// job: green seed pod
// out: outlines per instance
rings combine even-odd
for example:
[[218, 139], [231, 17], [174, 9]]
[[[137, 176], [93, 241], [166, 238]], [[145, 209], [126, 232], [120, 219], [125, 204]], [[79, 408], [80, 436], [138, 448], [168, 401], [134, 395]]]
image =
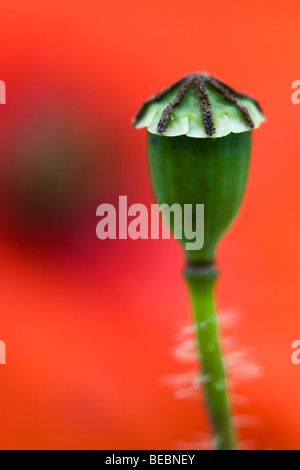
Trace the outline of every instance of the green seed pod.
[[[193, 220], [192, 224], [194, 229], [196, 225], [196, 204], [204, 204], [204, 246], [198, 250], [186, 250], [186, 256], [190, 263], [213, 262], [215, 258], [216, 247], [222, 235], [230, 225], [239, 210], [246, 184], [249, 166], [251, 147], [251, 131], [237, 134], [233, 134], [217, 139], [199, 139], [182, 136], [170, 138], [149, 134], [149, 145], [150, 163], [154, 188], [159, 203], [166, 203], [170, 205], [177, 203], [183, 208], [184, 204], [192, 204], [193, 210]], [[183, 231], [182, 241], [186, 247], [187, 240]]]
[[[186, 249], [187, 267], [185, 275], [193, 303], [197, 338], [201, 360], [201, 369], [208, 407], [215, 436], [216, 447], [221, 450], [233, 450], [237, 448], [230, 403], [227, 389], [226, 376], [218, 327], [218, 318], [215, 308], [215, 282], [219, 273], [214, 265], [218, 242], [235, 218], [241, 205], [247, 182], [251, 149], [252, 130], [258, 127], [264, 118], [259, 104], [249, 96], [238, 93], [223, 83], [206, 74], [194, 74], [186, 77], [152, 98], [142, 106], [134, 122], [137, 128], [146, 127], [148, 131], [148, 140], [151, 172], [154, 189], [159, 203], [170, 206], [180, 204], [181, 213], [185, 212], [185, 205], [189, 204], [193, 209], [198, 204], [204, 205], [204, 243], [202, 248]], [[185, 220], [184, 216], [180, 220], [180, 232], [185, 248], [190, 239], [185, 232]], [[198, 222], [195, 209], [189, 219], [193, 232]], [[178, 219], [174, 218], [169, 222], [176, 236], [178, 228]]]
[[[189, 263], [205, 263], [214, 261], [218, 242], [224, 233], [230, 226], [237, 214], [246, 188], [251, 150], [251, 131], [265, 119], [258, 103], [250, 97], [236, 92], [223, 83], [205, 74], [195, 74], [184, 78], [163, 92], [155, 96], [143, 105], [134, 122], [136, 128], [147, 127], [150, 163], [153, 184], [157, 199], [160, 204], [166, 203], [170, 206], [176, 203], [181, 205], [183, 211], [184, 204], [204, 204], [204, 246], [199, 250], [187, 250], [186, 255]], [[188, 242], [182, 229], [184, 246]], [[196, 225], [194, 210], [192, 226]], [[174, 229], [174, 222], [171, 221], [171, 228]]]

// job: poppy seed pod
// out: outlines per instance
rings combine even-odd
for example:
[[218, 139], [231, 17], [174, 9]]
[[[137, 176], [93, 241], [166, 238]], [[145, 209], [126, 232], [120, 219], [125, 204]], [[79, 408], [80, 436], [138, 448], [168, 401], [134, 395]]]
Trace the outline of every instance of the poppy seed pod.
[[[233, 450], [237, 448], [234, 423], [228, 394], [226, 375], [218, 326], [218, 317], [215, 306], [215, 284], [218, 274], [214, 264], [218, 242], [238, 213], [246, 187], [251, 151], [252, 130], [258, 127], [264, 118], [259, 104], [248, 96], [237, 92], [218, 80], [206, 74], [194, 74], [186, 77], [152, 98], [142, 106], [134, 122], [137, 128], [146, 127], [148, 131], [148, 139], [150, 163], [153, 185], [159, 203], [169, 206], [179, 205], [184, 217], [179, 219], [181, 239], [186, 249], [187, 268], [185, 272], [185, 277], [190, 291], [194, 309], [195, 328], [201, 361], [201, 374], [217, 450]], [[188, 219], [192, 234], [197, 226], [197, 204], [204, 208], [204, 244], [194, 249], [188, 249], [191, 232], [186, 233], [184, 225]], [[169, 217], [170, 225], [176, 236], [178, 229], [178, 219]], [[185, 218], [184, 212], [186, 205], [195, 209]]]
[[[235, 218], [241, 205], [247, 182], [251, 150], [251, 131], [260, 125], [264, 118], [259, 103], [248, 96], [235, 91], [223, 83], [206, 74], [194, 74], [186, 77], [152, 98], [143, 105], [134, 121], [135, 128], [147, 127], [148, 133], [148, 145], [153, 186], [159, 204], [180, 204], [183, 209], [184, 204], [204, 204], [204, 246], [199, 250], [186, 250], [188, 263], [206, 263], [215, 261], [217, 243]], [[185, 246], [188, 241], [183, 232], [182, 241]], [[194, 210], [192, 226], [196, 225]], [[174, 228], [171, 220], [171, 228]]]

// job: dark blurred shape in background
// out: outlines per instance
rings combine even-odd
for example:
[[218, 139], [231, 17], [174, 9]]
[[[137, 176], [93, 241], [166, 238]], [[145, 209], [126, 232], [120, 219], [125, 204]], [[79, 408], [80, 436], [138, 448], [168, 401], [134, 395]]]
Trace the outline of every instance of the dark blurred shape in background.
[[109, 177], [106, 163], [110, 151], [102, 136], [93, 134], [68, 110], [63, 109], [53, 113], [45, 107], [24, 121], [21, 128], [15, 128], [8, 144], [10, 150], [2, 173], [1, 200], [3, 222], [2, 230], [7, 229], [10, 236], [20, 240], [23, 246], [27, 244], [42, 245], [55, 245], [61, 242], [65, 248], [84, 231], [88, 229], [89, 215], [94, 212], [98, 203], [110, 198], [109, 189]]

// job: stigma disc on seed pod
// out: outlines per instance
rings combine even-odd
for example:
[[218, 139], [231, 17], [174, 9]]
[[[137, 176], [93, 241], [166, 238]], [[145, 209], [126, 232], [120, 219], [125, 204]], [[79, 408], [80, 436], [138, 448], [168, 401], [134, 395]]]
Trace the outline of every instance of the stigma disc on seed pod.
[[149, 133], [170, 137], [182, 135], [198, 138], [214, 138], [223, 137], [231, 133], [241, 133], [258, 128], [265, 118], [259, 103], [254, 99], [247, 95], [237, 92], [224, 83], [205, 73], [187, 75], [168, 88], [149, 99], [141, 108], [134, 120], [135, 128], [146, 127]]

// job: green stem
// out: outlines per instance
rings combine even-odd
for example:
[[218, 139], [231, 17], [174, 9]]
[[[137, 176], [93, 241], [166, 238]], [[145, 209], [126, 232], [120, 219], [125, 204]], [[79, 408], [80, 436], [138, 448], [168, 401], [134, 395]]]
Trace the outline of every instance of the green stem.
[[198, 345], [201, 358], [203, 382], [204, 386], [211, 419], [214, 430], [216, 442], [216, 446], [218, 450], [236, 450], [236, 446], [234, 432], [226, 382], [226, 377], [219, 336], [217, 315], [215, 310], [214, 291], [215, 283], [218, 276], [217, 269], [212, 265], [190, 265], [186, 270], [185, 275], [191, 294], [193, 304], [197, 335]]

